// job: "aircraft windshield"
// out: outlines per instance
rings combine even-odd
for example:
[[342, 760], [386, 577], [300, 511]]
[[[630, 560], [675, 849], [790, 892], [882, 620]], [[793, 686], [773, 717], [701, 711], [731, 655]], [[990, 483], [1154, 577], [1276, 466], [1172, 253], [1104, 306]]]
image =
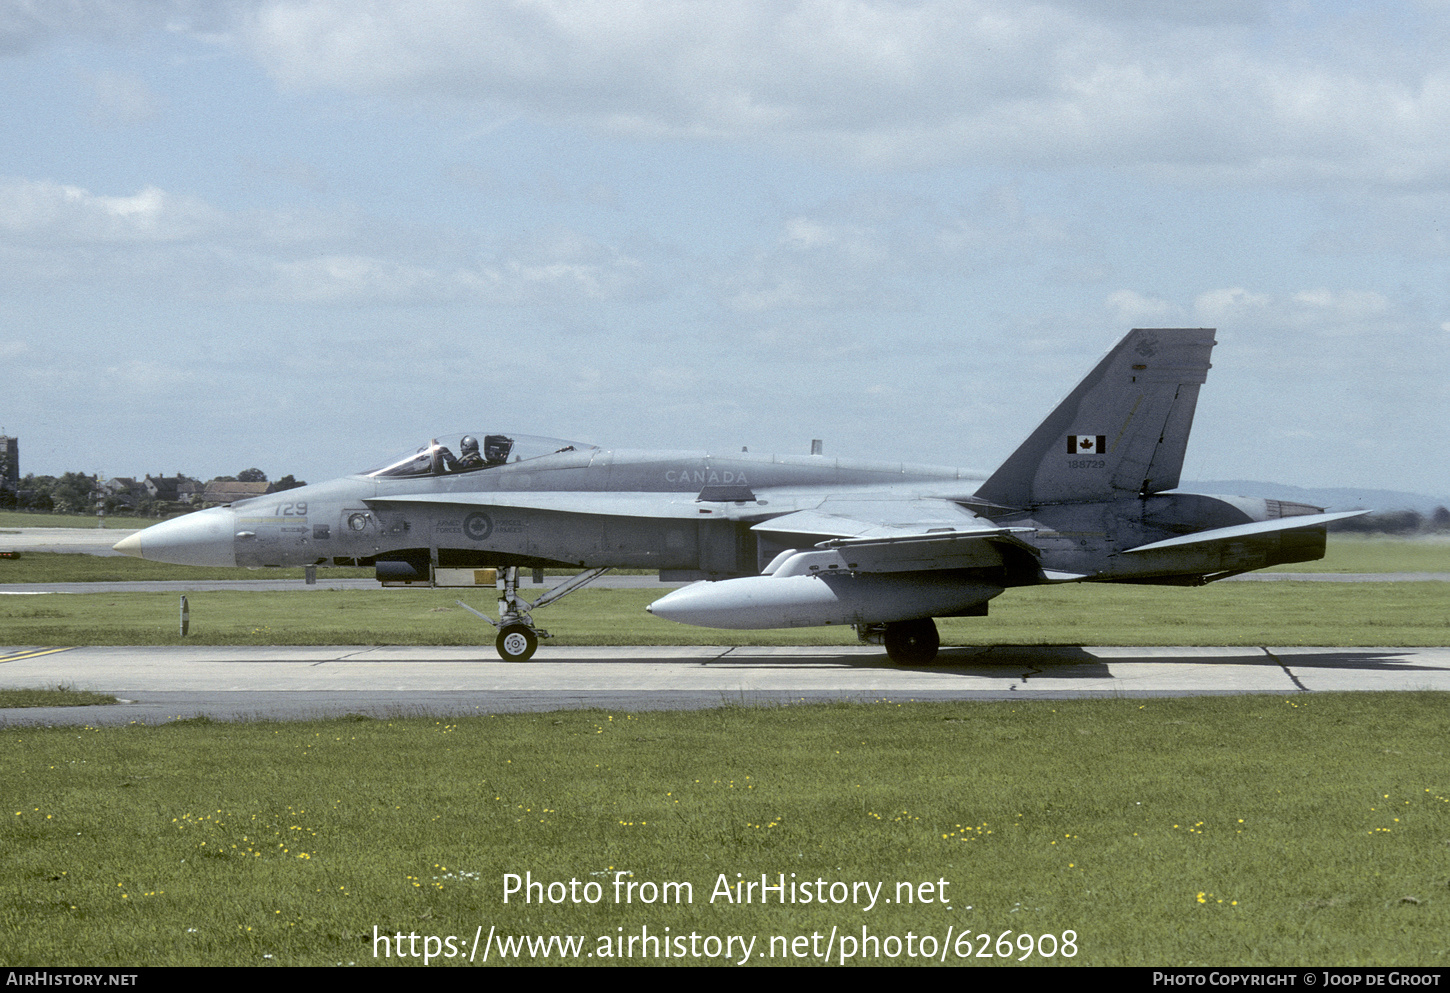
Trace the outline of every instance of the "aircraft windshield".
[[597, 446], [557, 439], [515, 434], [492, 434], [481, 432], [441, 436], [450, 441], [457, 437], [456, 448], [443, 444], [436, 437], [413, 452], [397, 456], [382, 464], [363, 471], [362, 475], [378, 477], [407, 477], [448, 475], [481, 470], [563, 452], [589, 450]]

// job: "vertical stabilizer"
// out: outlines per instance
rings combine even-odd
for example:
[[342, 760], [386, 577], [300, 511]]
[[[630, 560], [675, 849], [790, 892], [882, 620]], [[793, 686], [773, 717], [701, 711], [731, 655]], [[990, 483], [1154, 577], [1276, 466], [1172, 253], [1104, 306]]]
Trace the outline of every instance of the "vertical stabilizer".
[[1094, 502], [1161, 491], [1177, 487], [1198, 393], [1209, 369], [1214, 329], [1134, 329], [1117, 344], [977, 492], [977, 496], [999, 506], [1022, 507], [1053, 503]]

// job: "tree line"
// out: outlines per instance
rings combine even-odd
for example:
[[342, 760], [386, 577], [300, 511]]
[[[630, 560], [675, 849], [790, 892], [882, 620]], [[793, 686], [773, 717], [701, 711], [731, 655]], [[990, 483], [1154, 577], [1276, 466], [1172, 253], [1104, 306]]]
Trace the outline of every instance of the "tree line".
[[[171, 500], [152, 496], [140, 481], [123, 492], [113, 492], [105, 486], [106, 480], [97, 475], [68, 471], [59, 476], [26, 474], [16, 486], [9, 486], [0, 478], [0, 509], [63, 514], [94, 514], [104, 509], [105, 513], [135, 516], [165, 516], [208, 506], [200, 497], [200, 491], [210, 483], [243, 482], [269, 482], [263, 470], [253, 467], [229, 476], [217, 476], [205, 483], [180, 475], [169, 479], [194, 483], [197, 494], [191, 501]], [[307, 484], [288, 474], [273, 482], [274, 492], [299, 487]]]

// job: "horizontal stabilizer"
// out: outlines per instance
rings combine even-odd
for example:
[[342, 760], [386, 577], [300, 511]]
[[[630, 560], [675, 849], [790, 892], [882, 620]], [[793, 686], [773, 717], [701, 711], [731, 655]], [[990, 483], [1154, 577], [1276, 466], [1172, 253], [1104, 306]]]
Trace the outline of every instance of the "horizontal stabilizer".
[[1128, 554], [1172, 548], [1177, 548], [1245, 538], [1312, 527], [1322, 527], [1333, 521], [1360, 516], [1370, 512], [1366, 510], [1294, 516], [1215, 529], [1163, 540], [1124, 550]]

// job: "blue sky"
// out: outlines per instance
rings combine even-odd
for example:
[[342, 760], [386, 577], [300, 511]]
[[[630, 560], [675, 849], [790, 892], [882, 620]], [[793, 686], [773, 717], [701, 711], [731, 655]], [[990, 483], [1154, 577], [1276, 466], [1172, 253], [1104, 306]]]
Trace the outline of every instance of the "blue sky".
[[806, 452], [821, 437], [829, 454], [994, 468], [1120, 335], [1135, 326], [1216, 326], [1215, 364], [1201, 398], [1184, 478], [1243, 478], [1450, 494], [1450, 464], [1438, 454], [1450, 414], [1450, 12], [1446, 3], [846, 2], [362, 2], [0, 1], [0, 429], [21, 438], [22, 471], [216, 475], [253, 466], [314, 481], [362, 468], [436, 433], [502, 428], [622, 447]]

